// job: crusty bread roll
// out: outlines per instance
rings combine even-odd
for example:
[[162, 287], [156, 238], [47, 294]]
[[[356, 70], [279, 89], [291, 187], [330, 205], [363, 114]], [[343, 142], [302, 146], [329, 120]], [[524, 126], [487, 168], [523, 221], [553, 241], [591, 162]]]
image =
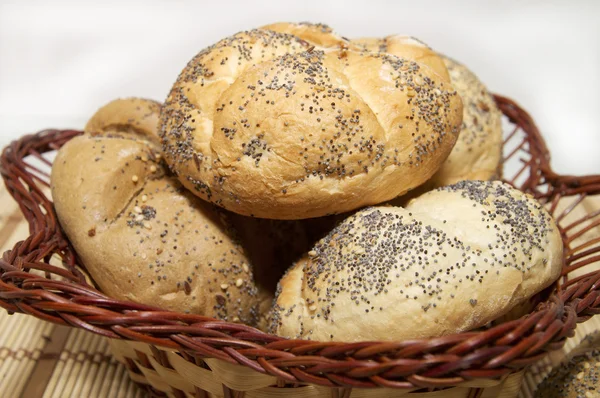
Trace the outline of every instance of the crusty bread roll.
[[423, 183], [435, 173], [452, 149], [462, 121], [462, 101], [448, 82], [426, 65], [391, 55], [350, 50], [344, 47], [324, 48], [292, 35], [259, 29], [234, 35], [204, 50], [188, 63], [173, 87], [161, 112], [161, 135], [166, 160], [183, 185], [202, 198], [239, 214], [274, 219], [302, 219], [349, 211], [364, 206], [389, 200]]
[[506, 313], [515, 305], [551, 284], [560, 274], [562, 262], [562, 241], [556, 225], [545, 209], [528, 195], [500, 182], [466, 181], [430, 192], [409, 203], [406, 209], [394, 207], [373, 207], [362, 210], [349, 217], [317, 244], [304, 259], [293, 266], [281, 281], [271, 316], [270, 331], [285, 337], [329, 341], [399, 340], [440, 336], [479, 327]]
[[109, 296], [178, 311], [206, 315], [225, 320], [255, 325], [259, 317], [258, 306], [270, 303], [270, 294], [258, 290], [253, 280], [253, 270], [242, 249], [234, 239], [232, 227], [225, 212], [187, 192], [175, 178], [169, 176], [160, 161], [157, 148], [147, 141], [122, 133], [118, 129], [105, 135], [86, 135], [72, 139], [59, 152], [52, 167], [51, 184], [54, 204], [60, 223], [87, 269], [101, 290]]
[[[402, 56], [415, 61], [426, 63], [439, 74], [447, 77], [462, 99], [463, 103], [463, 120], [460, 134], [452, 151], [441, 167], [428, 182], [418, 190], [418, 194], [441, 186], [453, 184], [462, 180], [487, 180], [500, 178], [502, 163], [502, 137], [501, 114], [492, 96], [484, 85], [473, 72], [463, 65], [450, 58], [439, 55], [424, 44], [413, 38], [406, 36], [392, 36], [381, 39], [371, 38], [356, 39], [351, 42], [355, 45], [363, 46], [367, 50]], [[391, 203], [398, 206], [403, 203], [401, 199]]]
[[110, 102], [99, 109], [86, 124], [84, 131], [87, 134], [111, 134], [128, 135], [150, 141], [159, 144], [158, 129], [158, 121], [161, 104], [153, 100], [132, 97], [132, 98], [117, 99]]
[[580, 345], [573, 350], [578, 354], [568, 362], [557, 367], [550, 373], [538, 387], [535, 393], [535, 398], [593, 398], [600, 397], [600, 353], [599, 334], [586, 336]]
[[502, 170], [502, 160], [503, 134], [501, 122], [501, 113], [497, 106], [493, 97], [476, 75], [465, 66], [447, 57], [442, 57], [449, 72], [452, 85], [456, 88], [463, 101], [463, 122], [459, 138], [451, 153], [442, 166], [430, 181], [431, 187], [438, 187], [453, 184], [462, 180], [488, 180], [501, 178]]

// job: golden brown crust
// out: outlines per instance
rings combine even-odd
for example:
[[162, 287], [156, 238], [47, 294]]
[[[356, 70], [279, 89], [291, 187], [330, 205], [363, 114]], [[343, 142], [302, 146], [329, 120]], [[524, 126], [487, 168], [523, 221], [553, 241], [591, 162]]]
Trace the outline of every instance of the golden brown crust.
[[310, 23], [306, 22], [300, 23], [291, 23], [284, 22], [266, 25], [258, 28], [262, 30], [269, 30], [275, 32], [293, 35], [312, 44], [327, 48], [334, 47], [348, 47], [350, 44], [349, 40], [335, 33], [332, 28], [327, 25], [319, 23]]
[[462, 180], [489, 180], [501, 178], [502, 162], [502, 149], [503, 145], [502, 136], [501, 113], [496, 104], [493, 97], [476, 75], [463, 65], [447, 57], [442, 57], [448, 69], [452, 83], [463, 101], [463, 122], [458, 140], [451, 153], [437, 173], [431, 178], [432, 187], [438, 187], [455, 183]]
[[[123, 132], [118, 128], [102, 130], [91, 129], [93, 135], [85, 135], [72, 139], [59, 152], [53, 164], [51, 179], [52, 194], [57, 215], [64, 230], [99, 288], [109, 296], [156, 306], [171, 310], [200, 314], [255, 326], [260, 317], [259, 306], [268, 294], [258, 290], [254, 282], [253, 270], [242, 248], [237, 242], [230, 219], [224, 211], [199, 199], [184, 189], [176, 178], [170, 176], [163, 163], [158, 148], [146, 139], [147, 135], [128, 133], [130, 124], [137, 128], [145, 124], [124, 119]], [[88, 124], [110, 126], [96, 121], [111, 120], [104, 106], [94, 118], [95, 122]], [[114, 101], [110, 115], [119, 114]], [[120, 114], [127, 114], [128, 110], [124, 109]], [[145, 129], [150, 134], [152, 129]]]
[[159, 144], [158, 131], [158, 120], [160, 112], [161, 104], [153, 100], [131, 97], [132, 98], [117, 99], [110, 102], [99, 109], [87, 123], [84, 130], [85, 134], [129, 134]]
[[232, 36], [203, 51], [188, 64], [171, 91], [161, 114], [161, 135], [166, 159], [184, 186], [202, 198], [239, 214], [278, 219], [302, 219], [349, 211], [367, 205], [381, 203], [423, 183], [438, 169], [453, 147], [462, 117], [462, 105], [453, 88], [426, 65], [389, 55], [335, 48], [321, 48], [295, 36], [267, 30], [253, 30]]
[[434, 51], [424, 43], [414, 37], [399, 35], [392, 35], [382, 38], [366, 38], [354, 39], [351, 43], [366, 51], [391, 54], [403, 58], [427, 65], [433, 70], [446, 82], [450, 82], [450, 76], [442, 58]]
[[[353, 44], [363, 46], [366, 50], [392, 54], [425, 63], [450, 82], [462, 99], [463, 103], [463, 120], [460, 134], [452, 151], [441, 167], [430, 180], [418, 189], [414, 196], [438, 187], [455, 183], [464, 180], [489, 180], [501, 178], [502, 160], [502, 137], [501, 114], [492, 96], [476, 75], [463, 65], [447, 57], [439, 55], [418, 40], [405, 36], [389, 36], [384, 38], [367, 38], [352, 40]], [[400, 198], [392, 204], [401, 205], [404, 200]]]
[[295, 264], [280, 283], [275, 304], [270, 319], [272, 332], [285, 337], [329, 341], [348, 341], [399, 340], [440, 336], [483, 326], [549, 285], [560, 275], [562, 260], [562, 243], [558, 229], [547, 211], [531, 197], [505, 184], [498, 182], [465, 181], [458, 184], [432, 191], [410, 202], [406, 209], [394, 207], [374, 207], [359, 211], [344, 221], [309, 251], [308, 256]]

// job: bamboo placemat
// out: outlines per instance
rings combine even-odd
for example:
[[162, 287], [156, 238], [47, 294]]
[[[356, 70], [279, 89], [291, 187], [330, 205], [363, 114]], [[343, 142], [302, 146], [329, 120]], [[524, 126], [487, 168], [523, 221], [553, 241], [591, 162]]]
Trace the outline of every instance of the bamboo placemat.
[[[112, 357], [107, 339], [82, 330], [51, 324], [33, 317], [20, 314], [9, 315], [0, 308], [0, 397], [47, 398], [79, 397], [100, 398], [138, 398], [146, 395], [130, 380], [124, 367]], [[523, 385], [518, 398], [530, 398], [536, 387], [553, 366], [557, 366], [580, 341], [586, 335], [594, 331], [600, 331], [600, 317], [596, 316], [578, 327], [575, 337], [571, 338], [560, 352], [556, 352], [530, 369], [524, 377]], [[0, 254], [12, 247], [14, 243], [27, 237], [29, 229], [16, 204], [7, 192], [4, 186], [0, 184]], [[573, 218], [582, 212], [590, 212], [600, 209], [600, 197], [586, 199], [569, 217]], [[600, 229], [593, 232], [600, 237]]]
[[[91, 398], [102, 397], [138, 398], [144, 396], [144, 392], [130, 380], [124, 367], [112, 357], [107, 339], [79, 329], [56, 325], [21, 314], [8, 315], [6, 311], [0, 309], [0, 397], [46, 398], [87, 397]], [[25, 239], [28, 234], [28, 227], [16, 203], [8, 193], [3, 184], [0, 184], [0, 254], [9, 249], [18, 241]]]

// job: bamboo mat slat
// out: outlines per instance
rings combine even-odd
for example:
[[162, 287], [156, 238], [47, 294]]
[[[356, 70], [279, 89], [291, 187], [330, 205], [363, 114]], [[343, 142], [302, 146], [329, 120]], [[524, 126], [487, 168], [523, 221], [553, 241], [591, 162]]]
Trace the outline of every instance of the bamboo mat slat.
[[[0, 308], [0, 397], [29, 398], [47, 397], [60, 398], [72, 397], [107, 398], [119, 397], [126, 398], [142, 398], [145, 394], [129, 378], [124, 367], [112, 357], [107, 339], [78, 329], [55, 325], [23, 314], [10, 315]], [[0, 254], [9, 249], [18, 241], [28, 237], [29, 227], [22, 217], [18, 206], [6, 190], [3, 184], [0, 184]]]
[[[108, 339], [77, 329], [51, 324], [23, 314], [9, 315], [0, 308], [0, 397], [47, 398], [85, 397], [94, 398], [141, 398], [146, 394], [131, 381], [124, 366], [112, 357]], [[561, 363], [586, 335], [600, 330], [600, 316], [596, 316], [578, 327], [575, 336], [568, 341], [563, 349], [531, 367], [524, 375], [521, 390], [517, 393], [503, 392], [502, 398], [532, 398], [536, 387], [550, 370]], [[22, 218], [18, 207], [7, 192], [4, 186], [0, 184], [0, 254], [12, 247], [14, 243], [27, 237], [29, 228]], [[591, 212], [600, 210], [600, 196], [586, 199], [560, 222], [566, 225], [584, 212]], [[600, 237], [600, 227], [588, 233]], [[581, 238], [589, 239], [590, 234]]]

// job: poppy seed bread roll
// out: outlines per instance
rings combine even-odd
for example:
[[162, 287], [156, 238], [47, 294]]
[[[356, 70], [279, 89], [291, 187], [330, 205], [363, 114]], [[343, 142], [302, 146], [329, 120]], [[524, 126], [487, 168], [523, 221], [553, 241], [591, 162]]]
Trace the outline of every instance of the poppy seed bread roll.
[[[91, 119], [86, 130], [89, 134], [73, 138], [60, 149], [52, 167], [51, 186], [54, 205], [60, 224], [98, 287], [110, 297], [151, 305], [170, 310], [193, 313], [256, 326], [262, 316], [260, 309], [271, 302], [272, 294], [256, 286], [251, 265], [233, 229], [231, 219], [225, 211], [196, 197], [183, 188], [177, 179], [170, 175], [161, 159], [159, 147], [152, 143], [157, 139], [156, 131], [147, 120], [155, 120], [159, 109], [146, 100], [127, 99], [114, 101], [99, 110]], [[148, 114], [148, 104], [153, 109], [154, 116]]]
[[274, 307], [270, 316], [270, 331], [280, 336], [325, 341], [347, 341], [400, 340], [440, 336], [465, 331], [482, 326], [509, 311], [512, 307], [550, 285], [560, 274], [562, 262], [562, 243], [559, 231], [551, 217], [542, 206], [528, 195], [500, 182], [466, 181], [430, 192], [410, 202], [407, 208], [387, 207], [371, 207], [355, 213], [335, 228], [312, 249], [305, 258], [294, 265], [280, 282]]
[[488, 180], [501, 178], [502, 172], [502, 162], [503, 134], [501, 120], [502, 114], [498, 108], [492, 95], [487, 88], [475, 74], [465, 66], [450, 58], [442, 57], [450, 75], [451, 82], [463, 100], [463, 122], [457, 142], [449, 156], [430, 182], [432, 187], [438, 187], [453, 184], [462, 180]]
[[[488, 180], [500, 178], [502, 165], [502, 135], [501, 114], [492, 95], [478, 77], [464, 65], [450, 58], [438, 54], [416, 39], [406, 36], [390, 36], [383, 38], [367, 38], [352, 40], [352, 45], [361, 46], [367, 51], [373, 51], [400, 56], [427, 64], [450, 82], [462, 99], [463, 105], [463, 116], [461, 130], [457, 141], [452, 151], [441, 167], [429, 181], [419, 188], [417, 194], [439, 187], [456, 183], [463, 180]], [[400, 198], [392, 205], [402, 205], [405, 198]]]
[[160, 132], [166, 160], [183, 185], [199, 197], [239, 214], [274, 219], [304, 219], [345, 212], [389, 200], [423, 183], [435, 173], [454, 146], [462, 120], [462, 104], [453, 87], [427, 65], [393, 55], [350, 50], [344, 47], [321, 47], [291, 34], [259, 29], [236, 34], [202, 51], [188, 63], [173, 87], [161, 111]]

